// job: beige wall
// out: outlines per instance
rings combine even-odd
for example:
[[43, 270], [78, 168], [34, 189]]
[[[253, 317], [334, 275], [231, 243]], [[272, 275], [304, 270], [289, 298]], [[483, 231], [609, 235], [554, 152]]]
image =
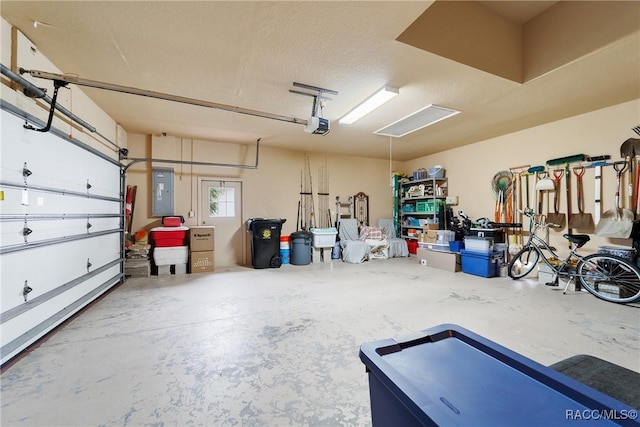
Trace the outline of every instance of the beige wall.
[[[410, 173], [417, 168], [444, 165], [449, 181], [449, 194], [459, 196], [459, 204], [453, 212], [463, 211], [473, 218], [493, 217], [495, 201], [490, 182], [497, 171], [523, 165], [545, 165], [547, 160], [578, 154], [594, 156], [608, 154], [615, 160], [620, 159], [619, 148], [623, 141], [634, 136], [631, 127], [637, 126], [640, 115], [640, 101], [634, 101], [589, 113], [402, 163], [394, 161], [391, 169], [388, 161], [356, 157], [310, 154], [309, 158], [315, 194], [318, 190], [318, 167], [326, 163], [329, 171], [329, 205], [335, 218], [335, 196], [347, 197], [361, 191], [370, 195], [370, 218], [374, 224], [379, 218], [392, 216], [390, 181], [390, 169]], [[175, 212], [187, 217], [190, 210], [197, 210], [198, 192], [198, 178], [236, 178], [244, 182], [244, 200], [243, 221], [250, 217], [287, 218], [282, 232], [287, 234], [296, 230], [297, 205], [300, 198], [300, 178], [304, 165], [305, 153], [262, 146], [260, 150], [259, 165], [256, 170], [200, 166], [194, 167], [175, 165], [161, 165], [175, 168]], [[220, 163], [253, 164], [255, 160], [255, 143], [241, 145], [167, 137], [128, 135], [128, 142], [131, 156], [190, 160], [193, 143], [194, 160]], [[150, 164], [139, 164], [128, 170], [128, 184], [139, 186], [133, 226], [134, 230], [156, 226], [158, 219], [151, 216], [151, 207], [149, 198]], [[603, 169], [603, 212], [613, 207], [615, 187], [615, 174], [610, 166]], [[594, 209], [594, 169], [587, 169], [584, 177], [585, 211], [592, 213]], [[603, 245], [631, 245], [630, 239], [608, 239], [592, 236], [592, 241], [585, 248], [585, 254]], [[562, 236], [566, 230], [551, 231], [551, 242], [564, 255], [569, 248]], [[576, 176], [572, 176], [572, 205], [576, 207], [575, 192]], [[561, 212], [566, 212], [566, 194], [563, 190], [561, 197]], [[530, 179], [530, 198], [533, 207], [534, 180]], [[195, 225], [197, 218], [187, 218], [187, 225]], [[319, 203], [316, 195], [314, 203], [318, 211]]]
[[[53, 126], [69, 133], [73, 138], [81, 141], [114, 158], [118, 158], [118, 147], [127, 147], [127, 136], [125, 132], [76, 85], [69, 85], [69, 88], [60, 88], [57, 100], [58, 104], [76, 114], [83, 120], [96, 128], [97, 132], [93, 133], [72, 122], [65, 116], [59, 113], [55, 115]], [[5, 66], [15, 65], [15, 71], [20, 67], [30, 70], [39, 70], [56, 73], [62, 72], [44, 56], [39, 51], [36, 46], [21, 33], [13, 29], [3, 18], [0, 22], [1, 31], [0, 46], [2, 62]], [[49, 105], [41, 101], [25, 97], [22, 93], [22, 88], [12, 89], [10, 81], [3, 76], [0, 88], [2, 99], [22, 109], [46, 122], [49, 110]], [[47, 89], [47, 94], [52, 98], [54, 90], [52, 81], [33, 78], [24, 73], [23, 77], [39, 87]]]
[[[307, 153], [260, 146], [258, 169], [249, 169], [209, 166], [194, 166], [174, 164], [155, 164], [159, 166], [173, 168], [175, 175], [175, 213], [185, 217], [187, 226], [197, 225], [197, 218], [189, 218], [188, 213], [192, 210], [197, 211], [199, 196], [198, 182], [202, 179], [235, 179], [243, 181], [243, 222], [252, 217], [271, 218], [286, 218], [282, 233], [289, 234], [296, 230], [297, 211], [301, 188], [301, 174], [305, 166]], [[400, 170], [401, 162], [394, 162], [391, 169], [389, 160], [384, 160], [308, 153], [316, 215], [320, 215], [320, 202], [317, 195], [319, 188], [319, 168], [326, 165], [329, 194], [327, 205], [335, 222], [335, 196], [345, 199], [359, 192], [369, 194], [369, 211], [370, 223], [376, 224], [379, 218], [390, 218], [392, 214], [393, 199], [390, 185], [390, 170]], [[192, 151], [194, 161], [231, 164], [254, 165], [255, 161], [256, 146], [255, 142], [246, 145], [177, 138], [172, 136], [151, 136], [130, 134], [128, 138], [129, 156], [190, 161]], [[158, 225], [159, 218], [153, 217], [149, 196], [151, 164], [147, 163], [132, 165], [127, 174], [127, 184], [138, 186], [133, 225], [133, 230], [148, 229]]]
[[[460, 203], [453, 212], [463, 211], [474, 219], [485, 217], [493, 218], [495, 200], [491, 186], [492, 177], [499, 171], [523, 165], [545, 165], [548, 160], [579, 154], [594, 156], [609, 154], [612, 160], [620, 160], [620, 146], [626, 139], [636, 136], [630, 128], [640, 125], [640, 100], [633, 101], [480, 142], [464, 147], [454, 149], [406, 162], [404, 166], [407, 173], [419, 168], [441, 164], [446, 168], [450, 195], [458, 195]], [[602, 196], [603, 212], [614, 207], [615, 173], [612, 167], [605, 167], [602, 174], [603, 191]], [[594, 212], [594, 169], [587, 169], [584, 176], [585, 212]], [[608, 239], [592, 236], [592, 241], [585, 248], [585, 253], [603, 245], [631, 245], [631, 239]], [[564, 255], [568, 246], [561, 236], [568, 230], [551, 231], [551, 241]], [[576, 179], [572, 174], [572, 208], [576, 211], [575, 187]], [[566, 192], [562, 191], [560, 212], [566, 212]], [[564, 179], [561, 188], [566, 188]], [[626, 191], [622, 200], [626, 202]]]

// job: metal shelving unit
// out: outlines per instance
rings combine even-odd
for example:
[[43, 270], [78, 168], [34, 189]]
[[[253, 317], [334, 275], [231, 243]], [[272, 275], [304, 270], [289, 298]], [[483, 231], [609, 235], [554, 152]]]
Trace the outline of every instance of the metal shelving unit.
[[438, 207], [441, 202], [444, 206], [448, 191], [447, 178], [429, 178], [417, 180], [405, 180], [400, 182], [400, 190], [399, 194], [400, 208], [400, 236], [407, 239], [417, 239], [417, 236], [410, 236], [407, 232], [409, 229], [422, 227], [419, 225], [413, 225], [409, 224], [408, 216], [418, 219], [432, 220], [433, 222], [437, 222], [438, 214]]

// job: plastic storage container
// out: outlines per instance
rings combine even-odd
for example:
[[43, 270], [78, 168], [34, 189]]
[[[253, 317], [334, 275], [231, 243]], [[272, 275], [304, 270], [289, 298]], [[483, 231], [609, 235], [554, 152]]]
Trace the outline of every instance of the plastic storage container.
[[150, 231], [153, 243], [155, 247], [172, 247], [185, 246], [187, 243], [187, 234], [190, 228], [183, 226], [176, 227], [156, 227], [151, 229]]
[[499, 269], [502, 257], [502, 252], [495, 251], [490, 253], [484, 253], [471, 251], [464, 249], [460, 251], [463, 272], [483, 277], [495, 277], [499, 275]]
[[335, 245], [336, 237], [338, 233], [336, 228], [315, 228], [311, 230], [313, 237], [313, 248], [331, 248]]
[[483, 238], [488, 238], [492, 239], [494, 243], [505, 243], [505, 233], [503, 229], [479, 228], [471, 228], [468, 235]]
[[[578, 415], [635, 414], [634, 409], [615, 399], [474, 333], [456, 325], [440, 325], [409, 336], [363, 344], [358, 355], [368, 371], [372, 423], [373, 427], [390, 426], [490, 426], [513, 425], [548, 426], [576, 426]], [[637, 424], [637, 420], [622, 420], [601, 416], [593, 423], [599, 425]]]
[[464, 243], [463, 241], [450, 241], [449, 244], [449, 250], [452, 252], [459, 252], [460, 250], [465, 248]]
[[464, 246], [467, 250], [476, 252], [489, 253], [493, 251], [493, 240], [489, 238], [483, 238], [468, 236], [464, 238]]
[[153, 252], [153, 256], [154, 262], [156, 266], [168, 265], [185, 264], [188, 262], [189, 254], [188, 246], [179, 246], [175, 247], [158, 247], [154, 248]]
[[600, 254], [616, 256], [624, 259], [632, 264], [636, 262], [637, 255], [635, 249], [633, 248], [614, 246], [599, 246], [597, 252]]
[[416, 213], [436, 213], [440, 206], [444, 205], [444, 202], [441, 200], [433, 200], [429, 201], [416, 202]]
[[449, 242], [455, 240], [455, 233], [454, 231], [446, 230], [437, 230], [437, 244], [445, 244], [448, 246]]
[[429, 179], [430, 178], [434, 178], [438, 179], [440, 178], [444, 178], [445, 174], [445, 170], [442, 166], [438, 165], [435, 166], [427, 170]]
[[290, 261], [292, 265], [308, 265], [311, 261], [311, 250], [312, 234], [304, 231], [299, 231], [291, 234], [291, 259]]
[[280, 237], [282, 225], [287, 219], [272, 219], [250, 218], [247, 223], [247, 229], [252, 233], [251, 246], [252, 264], [255, 269], [269, 268], [279, 268], [282, 263], [280, 256]]

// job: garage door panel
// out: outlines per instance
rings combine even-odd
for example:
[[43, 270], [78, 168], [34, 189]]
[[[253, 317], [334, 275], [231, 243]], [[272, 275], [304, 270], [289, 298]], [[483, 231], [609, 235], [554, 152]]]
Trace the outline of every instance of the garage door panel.
[[[19, 251], [2, 255], [2, 265], [0, 269], [0, 276], [2, 280], [2, 298], [0, 303], [2, 312], [24, 303], [22, 292], [25, 282], [33, 289], [28, 295], [29, 299], [35, 298], [79, 277], [83, 276], [121, 257], [119, 250], [120, 235], [116, 232], [108, 235]], [[25, 259], [30, 260], [28, 265], [25, 269]], [[91, 266], [87, 267], [89, 262]]]
[[[7, 114], [3, 116], [2, 136], [4, 141], [8, 141], [7, 148], [3, 146], [2, 179], [22, 182], [26, 181], [29, 185], [46, 186], [81, 192], [87, 191], [87, 182], [91, 185], [90, 193], [118, 197], [120, 188], [119, 181], [111, 178], [119, 175], [119, 166], [107, 161], [96, 162], [97, 157], [89, 151], [79, 149], [76, 145], [47, 133], [30, 131], [23, 128], [23, 120], [13, 115]], [[22, 173], [25, 166], [31, 173], [26, 179]], [[44, 154], [39, 156], [33, 153], [39, 153]]]
[[[102, 294], [107, 289], [105, 285], [119, 278], [120, 269], [117, 265], [93, 277], [82, 283], [64, 290], [46, 301], [33, 306], [25, 305], [24, 312], [0, 324], [0, 334], [2, 338], [2, 362], [12, 355], [6, 354], [16, 345], [15, 340], [35, 341], [70, 316], [63, 315], [65, 311], [69, 311], [65, 314], [72, 314]], [[98, 292], [93, 292], [101, 287], [106, 288]]]
[[112, 218], [95, 218], [87, 217], [85, 218], [47, 219], [34, 219], [11, 221], [3, 222], [1, 234], [3, 246], [25, 245], [29, 243], [41, 242], [53, 239], [60, 239], [72, 236], [79, 236], [96, 234], [109, 230], [121, 229], [120, 218], [116, 217]]
[[5, 187], [3, 185], [4, 197], [2, 208], [2, 215], [20, 215], [24, 214], [31, 215], [39, 215], [55, 213], [66, 214], [120, 214], [121, 208], [120, 204], [110, 200], [104, 200], [92, 198], [50, 193], [33, 190], [27, 190], [27, 205], [23, 205], [24, 190], [19, 188]]
[[[1, 115], [2, 155], [0, 162], [0, 186], [4, 196], [0, 218], [0, 311], [0, 335], [3, 364], [57, 325], [123, 279], [123, 193], [120, 166], [115, 152], [113, 159], [77, 141], [69, 141], [62, 132], [37, 132], [26, 130], [23, 126], [27, 114], [3, 101]], [[25, 167], [30, 173], [23, 174]]]

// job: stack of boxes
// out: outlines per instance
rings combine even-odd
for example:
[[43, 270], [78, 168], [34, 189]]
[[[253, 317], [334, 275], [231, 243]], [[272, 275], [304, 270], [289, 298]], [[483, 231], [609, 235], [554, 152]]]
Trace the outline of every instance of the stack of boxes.
[[189, 257], [190, 273], [214, 272], [214, 234], [215, 228], [212, 226], [202, 226], [200, 227], [192, 227], [189, 231]]
[[183, 221], [181, 217], [163, 217], [162, 223], [163, 227], [155, 227], [150, 230], [153, 244], [153, 250], [154, 270], [157, 271], [157, 275], [186, 274], [189, 251], [187, 244], [187, 234], [189, 228], [181, 225]]
[[[506, 245], [504, 245], [504, 231], [501, 229], [472, 229], [470, 235], [465, 237], [464, 243], [465, 249], [461, 250], [462, 264], [462, 271], [466, 273], [488, 278], [498, 276], [500, 271], [500, 265], [506, 261]], [[498, 250], [497, 245], [500, 245]]]
[[437, 224], [427, 224], [424, 228], [423, 232], [420, 236], [419, 247], [417, 251], [418, 264], [454, 272], [461, 271], [461, 263], [460, 254], [455, 251], [451, 251], [449, 242], [455, 238], [455, 232], [448, 230], [438, 230]]

